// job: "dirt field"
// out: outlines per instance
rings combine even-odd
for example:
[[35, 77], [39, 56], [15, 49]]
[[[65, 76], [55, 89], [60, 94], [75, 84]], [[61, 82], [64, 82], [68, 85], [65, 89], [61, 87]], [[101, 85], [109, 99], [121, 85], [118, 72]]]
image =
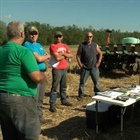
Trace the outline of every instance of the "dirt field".
[[[75, 73], [79, 70], [78, 69], [76, 61], [75, 56], [76, 49], [71, 49], [74, 55], [74, 57], [69, 65], [68, 81], [67, 82], [68, 86], [67, 90], [68, 100], [73, 103], [73, 107], [68, 107], [62, 106], [60, 102], [60, 98], [57, 98], [56, 107], [57, 105], [57, 112], [52, 114], [49, 110], [49, 95], [51, 87], [51, 68], [48, 68], [47, 75], [48, 81], [46, 89], [46, 95], [44, 99], [44, 105], [43, 107], [44, 117], [51, 120], [52, 121], [47, 124], [40, 125], [43, 131], [41, 135], [40, 136], [40, 140], [120, 140], [120, 125], [117, 125], [108, 130], [106, 133], [100, 133], [97, 135], [94, 130], [86, 128], [86, 124], [85, 122], [86, 118], [85, 111], [86, 105], [92, 101], [92, 96], [94, 95], [93, 90], [93, 86], [90, 76], [85, 86], [85, 92], [86, 96], [83, 101], [77, 101], [76, 96], [77, 98], [78, 92], [79, 78], [79, 74]], [[127, 75], [123, 72], [117, 71], [119, 72], [111, 73], [101, 73], [100, 82], [100, 87], [102, 91], [104, 91], [113, 87], [119, 87], [134, 84], [138, 84], [139, 80], [139, 79], [138, 75]], [[128, 120], [124, 125], [124, 135], [122, 139], [127, 140], [139, 140], [140, 138], [139, 134], [140, 128], [139, 126], [131, 123], [131, 125]], [[136, 117], [137, 118], [137, 122], [139, 122], [138, 116], [134, 116], [136, 121]]]
[[[85, 94], [87, 95], [84, 99], [84, 100], [79, 102], [76, 98], [78, 94], [79, 76], [80, 75], [76, 73], [78, 70], [78, 68], [75, 57], [76, 50], [75, 48], [71, 49], [71, 50], [74, 55], [74, 57], [69, 65], [68, 82], [67, 80], [68, 86], [67, 90], [68, 100], [73, 103], [73, 107], [66, 107], [62, 106], [60, 102], [60, 98], [58, 98], [56, 104], [57, 108], [57, 112], [52, 114], [49, 110], [49, 94], [51, 86], [51, 70], [49, 67], [47, 76], [48, 78], [48, 85], [46, 89], [46, 96], [44, 100], [44, 115], [46, 119], [51, 119], [53, 123], [45, 124], [41, 126], [44, 130], [41, 136], [40, 135], [40, 139], [57, 140], [107, 140], [115, 140], [120, 139], [120, 125], [118, 125], [111, 129], [108, 133], [102, 134], [102, 133], [97, 135], [95, 134], [95, 130], [90, 130], [86, 128], [86, 122], [85, 124], [86, 119], [85, 110], [86, 105], [92, 101], [92, 96], [94, 95], [93, 90], [93, 86], [90, 76], [85, 86]], [[102, 91], [104, 91], [114, 87], [119, 87], [134, 84], [138, 84], [139, 80], [139, 76], [137, 75], [127, 75], [123, 72], [116, 71], [118, 72], [106, 73], [101, 73], [100, 82], [100, 87]], [[137, 137], [137, 131], [134, 131], [137, 128], [138, 131], [138, 127], [131, 125], [127, 124], [129, 125], [124, 125], [125, 129], [124, 135], [124, 139], [130, 140], [135, 139], [132, 135], [136, 135], [136, 140], [138, 140], [139, 134]], [[130, 133], [132, 130], [134, 134]]]
[[[89, 140], [93, 139], [98, 140], [97, 135], [95, 135], [95, 130], [90, 130], [86, 128], [86, 124], [85, 122], [86, 118], [85, 113], [85, 109], [86, 105], [92, 101], [93, 101], [91, 97], [94, 95], [92, 91], [93, 89], [93, 85], [91, 80], [90, 77], [89, 77], [85, 87], [85, 93], [87, 96], [84, 100], [79, 102], [76, 98], [78, 94], [77, 90], [78, 90], [79, 79], [79, 75], [77, 74], [68, 73], [68, 91], [67, 89], [68, 100], [72, 102], [73, 103], [73, 107], [65, 107], [61, 106], [60, 100], [58, 97], [57, 102], [57, 112], [52, 114], [49, 110], [49, 104], [48, 106], [49, 99], [50, 85], [51, 83], [48, 83], [48, 86], [46, 90], [46, 96], [44, 100], [44, 115], [46, 119], [51, 119], [52, 123], [41, 125], [42, 129], [44, 129], [43, 135], [40, 136], [40, 139], [46, 139], [44, 138], [51, 140]], [[120, 87], [124, 85], [138, 84], [138, 77], [137, 75], [127, 76], [126, 75], [121, 73], [122, 74], [109, 74], [100, 78], [100, 84], [101, 90], [105, 91], [106, 90], [113, 87]], [[111, 135], [114, 133], [114, 132], [110, 133], [110, 139], [115, 140], [114, 137], [119, 138], [119, 134], [120, 126], [114, 127], [118, 130], [113, 130], [116, 132], [115, 137]], [[51, 82], [51, 76], [50, 72], [48, 72], [48, 76], [49, 82]], [[101, 137], [104, 135], [100, 135], [99, 139], [104, 140], [106, 136], [103, 137], [103, 139]], [[128, 138], [130, 137], [126, 136], [124, 136]], [[126, 130], [130, 131], [129, 129]]]

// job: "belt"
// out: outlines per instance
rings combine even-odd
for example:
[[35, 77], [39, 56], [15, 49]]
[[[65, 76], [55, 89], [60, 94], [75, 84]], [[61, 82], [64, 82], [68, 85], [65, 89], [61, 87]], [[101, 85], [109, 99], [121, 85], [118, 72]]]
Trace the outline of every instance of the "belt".
[[9, 93], [9, 95], [14, 96], [22, 96], [19, 94], [14, 94], [1, 90], [0, 89], [0, 93]]
[[22, 96], [19, 94], [9, 94], [12, 96]]

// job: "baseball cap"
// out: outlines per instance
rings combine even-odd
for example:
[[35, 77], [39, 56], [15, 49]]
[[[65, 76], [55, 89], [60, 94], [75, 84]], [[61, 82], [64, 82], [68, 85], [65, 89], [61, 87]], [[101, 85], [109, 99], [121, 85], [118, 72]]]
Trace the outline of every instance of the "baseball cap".
[[27, 30], [28, 33], [33, 32], [37, 32], [38, 34], [38, 30], [37, 27], [33, 26], [29, 26]]
[[62, 36], [63, 35], [61, 31], [56, 31], [54, 35], [54, 36], [61, 35]]

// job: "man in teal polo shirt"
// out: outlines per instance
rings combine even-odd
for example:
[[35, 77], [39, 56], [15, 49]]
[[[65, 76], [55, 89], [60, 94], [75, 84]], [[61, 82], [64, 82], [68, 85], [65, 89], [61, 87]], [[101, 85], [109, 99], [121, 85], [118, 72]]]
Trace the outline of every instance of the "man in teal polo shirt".
[[44, 74], [40, 72], [39, 68], [33, 55], [29, 50], [21, 45], [23, 42], [25, 37], [24, 32], [24, 25], [17, 21], [13, 21], [8, 24], [7, 28], [7, 32], [8, 42], [0, 48], [0, 118], [1, 126], [3, 137], [3, 139], [8, 140], [30, 140], [38, 140], [38, 137], [40, 133], [40, 126], [39, 117], [36, 105], [35, 98], [37, 91], [37, 83], [39, 83], [43, 81], [46, 81], [46, 78]]
[[[27, 39], [23, 45], [31, 51], [34, 55], [34, 56], [36, 59], [39, 69], [42, 73], [46, 74], [46, 63], [45, 63], [50, 57], [51, 56], [47, 53], [45, 51], [43, 47], [40, 43], [37, 42], [39, 34], [39, 32], [37, 28], [38, 27], [33, 26], [29, 26], [27, 29]], [[44, 96], [45, 96], [46, 86], [46, 81], [39, 83], [37, 89], [38, 89], [37, 92], [36, 100], [39, 113], [40, 122], [43, 123], [47, 123], [48, 121], [43, 118], [43, 113], [42, 109]]]

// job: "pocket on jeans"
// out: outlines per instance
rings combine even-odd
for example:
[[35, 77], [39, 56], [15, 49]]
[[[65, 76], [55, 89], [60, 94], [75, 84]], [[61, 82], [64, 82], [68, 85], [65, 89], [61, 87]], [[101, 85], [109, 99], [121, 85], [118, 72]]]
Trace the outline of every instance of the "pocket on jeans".
[[9, 93], [0, 93], [0, 102], [4, 100], [8, 99], [9, 95]]

